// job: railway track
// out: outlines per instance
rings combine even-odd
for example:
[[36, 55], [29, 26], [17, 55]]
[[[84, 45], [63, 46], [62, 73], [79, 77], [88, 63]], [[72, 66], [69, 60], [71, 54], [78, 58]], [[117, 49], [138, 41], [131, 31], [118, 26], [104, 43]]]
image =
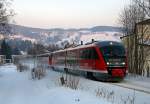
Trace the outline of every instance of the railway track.
[[133, 90], [140, 92], [147, 93], [145, 94], [150, 94], [150, 88], [148, 87], [144, 87], [140, 85], [135, 84], [128, 82], [122, 82], [118, 83], [108, 83], [112, 85], [121, 87]]
[[[150, 94], [150, 87], [145, 87], [141, 85], [137, 84], [135, 84], [131, 82], [125, 80], [121, 82], [114, 82], [116, 83], [112, 82], [106, 82], [108, 84], [120, 87], [129, 89], [134, 90], [140, 92], [147, 93], [145, 94]], [[98, 80], [94, 78], [88, 78], [86, 79], [97, 81], [104, 82], [105, 83], [105, 81]], [[57, 70], [53, 70], [61, 73], [64, 73], [64, 71]], [[76, 74], [70, 73], [66, 73], [69, 74], [74, 75]]]

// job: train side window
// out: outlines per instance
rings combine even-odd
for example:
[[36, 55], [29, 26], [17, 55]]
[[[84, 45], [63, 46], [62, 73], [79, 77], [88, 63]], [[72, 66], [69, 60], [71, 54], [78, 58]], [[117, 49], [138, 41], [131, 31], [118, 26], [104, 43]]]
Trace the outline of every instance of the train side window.
[[86, 49], [84, 49], [80, 51], [80, 55], [81, 59], [87, 59], [88, 55], [88, 50]]
[[98, 56], [96, 51], [95, 48], [91, 48], [91, 56], [90, 54], [91, 58], [92, 59], [98, 59]]
[[98, 59], [98, 56], [96, 50], [93, 48], [87, 48], [89, 49], [85, 49], [80, 52], [81, 56], [79, 56], [83, 59]]
[[98, 56], [96, 50], [94, 48], [90, 48], [90, 52], [89, 53], [90, 59], [98, 59]]

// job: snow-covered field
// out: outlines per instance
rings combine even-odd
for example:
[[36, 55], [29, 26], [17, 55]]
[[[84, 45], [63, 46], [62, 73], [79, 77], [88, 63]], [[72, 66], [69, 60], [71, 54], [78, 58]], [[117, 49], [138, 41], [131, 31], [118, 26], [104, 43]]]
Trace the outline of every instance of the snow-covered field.
[[32, 80], [31, 77], [30, 72], [23, 72], [21, 73], [16, 71], [16, 66], [12, 65], [6, 65], [0, 67], [0, 104], [77, 104], [75, 103], [82, 104], [109, 104], [108, 102], [102, 99], [97, 98], [96, 96], [89, 93], [89, 92], [78, 90], [72, 90], [68, 88], [63, 87], [58, 85], [58, 79], [59, 73], [51, 71], [49, 71], [46, 77], [40, 80]]
[[[34, 81], [31, 77], [31, 75], [30, 70], [23, 72], [19, 72], [16, 70], [16, 66], [12, 64], [8, 65], [6, 65], [0, 66], [0, 104], [150, 104], [150, 94], [130, 89], [124, 88], [114, 85], [110, 83], [106, 83], [95, 81], [90, 80], [83, 77], [80, 77], [79, 82], [78, 89], [76, 90], [61, 86], [59, 80], [62, 75], [66, 76], [65, 75], [64, 73], [58, 72], [51, 70], [47, 70], [46, 76], [40, 80], [35, 79]], [[137, 82], [135, 83], [138, 83], [138, 79]]]

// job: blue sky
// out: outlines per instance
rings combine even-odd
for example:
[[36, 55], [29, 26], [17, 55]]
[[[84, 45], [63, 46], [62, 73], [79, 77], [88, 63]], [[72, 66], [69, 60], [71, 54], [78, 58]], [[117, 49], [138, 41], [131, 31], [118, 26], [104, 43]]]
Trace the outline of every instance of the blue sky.
[[16, 24], [27, 26], [37, 27], [44, 28], [53, 28], [57, 27], [64, 28], [73, 28], [90, 27], [98, 25], [110, 25], [114, 26], [118, 25], [118, 21], [117, 20], [119, 16], [119, 14], [125, 5], [128, 4], [129, 0], [13, 0], [13, 7], [15, 11], [16, 15], [14, 18], [16, 22]]

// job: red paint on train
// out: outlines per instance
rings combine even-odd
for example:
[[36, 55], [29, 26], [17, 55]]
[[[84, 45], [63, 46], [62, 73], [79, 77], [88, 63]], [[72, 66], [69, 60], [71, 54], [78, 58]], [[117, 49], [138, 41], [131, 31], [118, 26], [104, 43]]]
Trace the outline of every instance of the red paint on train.
[[60, 66], [63, 68], [65, 68], [75, 70], [79, 70], [87, 72], [102, 74], [104, 74], [108, 75], [112, 77], [117, 77], [122, 78], [126, 75], [127, 69], [127, 62], [126, 55], [124, 47], [121, 43], [109, 41], [106, 41], [102, 42], [98, 42], [87, 45], [84, 45], [77, 47], [66, 49], [54, 52], [53, 52], [49, 58], [49, 64], [54, 67]]

